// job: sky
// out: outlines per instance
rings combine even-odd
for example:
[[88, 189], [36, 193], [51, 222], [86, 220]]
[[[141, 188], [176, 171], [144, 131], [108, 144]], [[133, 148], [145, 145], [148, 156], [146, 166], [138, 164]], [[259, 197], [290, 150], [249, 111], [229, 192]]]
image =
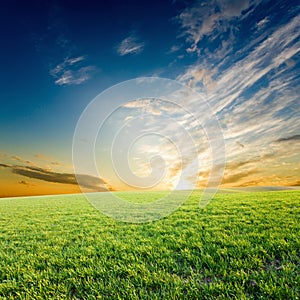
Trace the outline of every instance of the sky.
[[[223, 0], [203, 1], [68, 1], [18, 1], [3, 1], [0, 15], [0, 31], [2, 39], [0, 50], [0, 197], [70, 193], [81, 192], [78, 184], [87, 191], [128, 190], [137, 188], [180, 189], [205, 186], [215, 168], [222, 176], [221, 187], [270, 186], [300, 186], [300, 5], [298, 1]], [[174, 96], [179, 106], [162, 99], [148, 98], [130, 99], [105, 119], [101, 113], [109, 105], [124, 101], [127, 96], [120, 91], [115, 98], [98, 98], [99, 122], [105, 122], [95, 142], [95, 162], [98, 174], [86, 168], [75, 176], [72, 155], [73, 138], [78, 120], [90, 102], [103, 92], [119, 83], [141, 77], [159, 77], [176, 81], [197, 93], [198, 97]], [[213, 148], [217, 143], [212, 136], [215, 129], [204, 129], [212, 115], [216, 118], [224, 144], [224, 157], [214, 157]], [[150, 184], [152, 175], [158, 180], [154, 186]]]

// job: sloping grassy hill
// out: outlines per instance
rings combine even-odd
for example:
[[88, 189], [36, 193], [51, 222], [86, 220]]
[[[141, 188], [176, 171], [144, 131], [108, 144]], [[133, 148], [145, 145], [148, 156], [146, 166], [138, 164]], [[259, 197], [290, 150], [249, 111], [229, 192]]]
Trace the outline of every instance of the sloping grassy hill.
[[[95, 209], [80, 195], [0, 199], [0, 299], [300, 299], [300, 191], [277, 191], [275, 192], [218, 193], [205, 209], [199, 209], [198, 202], [199, 194], [195, 193], [181, 208], [167, 218], [152, 223], [140, 224], [129, 224], [118, 222], [103, 215]], [[152, 197], [148, 192], [144, 197]]]

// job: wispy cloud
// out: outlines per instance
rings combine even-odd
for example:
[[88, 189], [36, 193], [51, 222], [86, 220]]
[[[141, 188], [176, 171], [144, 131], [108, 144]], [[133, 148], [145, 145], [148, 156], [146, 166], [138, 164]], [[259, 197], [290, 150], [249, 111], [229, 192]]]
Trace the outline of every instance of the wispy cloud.
[[[237, 51], [232, 49], [224, 44], [222, 55], [226, 55], [226, 63], [210, 65], [204, 65], [200, 59], [192, 65], [183, 73], [176, 78], [197, 90], [202, 98], [207, 100], [213, 112], [217, 115], [223, 130], [225, 140], [228, 163], [226, 169], [223, 184], [232, 186], [261, 185], [290, 185], [296, 182], [300, 175], [299, 168], [295, 168], [295, 162], [299, 161], [299, 150], [297, 144], [292, 142], [288, 150], [284, 145], [286, 141], [295, 142], [299, 140], [300, 115], [299, 110], [299, 79], [296, 61], [300, 51], [299, 33], [300, 29], [300, 15], [287, 19], [278, 25], [269, 28], [269, 18], [262, 19], [259, 26], [265, 26], [265, 30], [258, 30], [253, 22], [253, 35], [250, 42], [240, 46]], [[206, 36], [214, 37], [224, 30], [223, 26], [231, 27], [231, 20], [246, 18], [249, 13], [254, 10], [258, 3], [253, 1], [231, 1], [232, 5], [227, 1], [218, 1], [221, 8], [219, 12], [212, 11], [207, 17], [202, 9], [200, 2], [184, 11], [179, 17], [186, 24], [185, 31], [188, 42], [193, 44], [197, 48], [202, 39]], [[188, 151], [188, 145], [183, 141], [177, 141], [176, 135], [181, 133], [172, 126], [166, 126], [166, 121], [162, 122], [156, 117], [147, 119], [152, 131], [174, 138], [175, 144], [185, 151], [183, 158]], [[207, 163], [210, 159], [209, 146], [197, 156], [201, 164], [201, 172], [197, 174], [189, 173], [191, 178], [198, 177], [200, 183], [205, 183], [210, 173], [211, 166]], [[198, 131], [197, 123], [189, 119], [185, 121], [182, 117], [175, 121], [179, 123], [195, 137]], [[183, 101], [191, 111], [199, 112], [199, 96], [190, 99], [184, 98]], [[179, 160], [174, 156], [169, 165], [173, 177], [180, 171], [177, 167]], [[164, 116], [171, 116], [169, 111], [163, 109], [163, 105], [159, 105]], [[150, 106], [155, 107], [153, 103], [142, 103], [150, 113]], [[138, 108], [139, 103], [127, 105], [127, 108]], [[154, 147], [147, 149], [140, 149], [141, 153], [151, 152]], [[194, 140], [203, 141], [203, 137], [198, 137]], [[182, 165], [182, 169], [187, 169], [189, 165]], [[220, 22], [225, 18], [226, 23]], [[164, 151], [160, 148], [157, 153]], [[204, 23], [206, 17], [210, 19]]]
[[33, 163], [31, 161], [27, 160], [15, 155], [13, 155], [9, 157], [10, 159], [10, 160], [14, 161], [18, 161], [20, 163], [26, 164], [33, 165]]
[[142, 117], [142, 114], [148, 114], [157, 115], [161, 115], [164, 110], [165, 112], [165, 107], [163, 107], [160, 105], [161, 103], [152, 99], [144, 99], [137, 101], [133, 101], [126, 103], [123, 107], [131, 109], [135, 109], [134, 110], [136, 114], [136, 117]]
[[212, 78], [212, 72], [204, 68], [198, 67], [200, 68], [195, 68], [195, 66], [190, 67], [185, 73], [178, 76], [177, 80], [186, 82], [189, 87], [194, 88], [195, 88], [197, 84], [201, 83], [206, 90], [209, 91], [215, 88], [216, 84]]
[[261, 30], [262, 29], [268, 24], [270, 20], [269, 17], [265, 17], [256, 24], [257, 29]]
[[12, 161], [13, 160], [20, 161], [20, 162], [24, 160], [18, 156], [12, 155], [14, 156], [11, 156]]
[[188, 7], [177, 17], [183, 30], [182, 36], [185, 36], [187, 41], [190, 45], [187, 49], [188, 52], [199, 52], [198, 44], [204, 36], [208, 36], [212, 35], [216, 36], [227, 31], [230, 27], [230, 22], [237, 17], [240, 17], [243, 11], [248, 10], [251, 4], [253, 10], [253, 4], [257, 1], [243, 0], [237, 0], [233, 1], [223, 0], [219, 0], [215, 1], [196, 1], [195, 4]]
[[130, 54], [137, 54], [142, 52], [145, 46], [145, 43], [141, 41], [134, 35], [131, 35], [129, 36], [123, 40], [121, 42], [117, 48], [117, 51], [120, 56], [124, 56]]
[[182, 45], [173, 45], [167, 53], [169, 54], [177, 52], [181, 49]]
[[47, 11], [47, 15], [45, 15], [45, 23], [47, 30], [43, 31], [34, 29], [31, 34], [31, 38], [37, 52], [41, 53], [45, 58], [45, 64], [46, 64], [50, 74], [55, 80], [55, 84], [63, 86], [66, 85], [78, 85], [82, 84], [91, 78], [92, 75], [96, 68], [88, 64], [86, 56], [78, 55], [78, 49], [80, 49], [76, 41], [71, 38], [69, 26], [65, 19], [63, 12], [63, 5], [56, 3], [44, 3]]
[[55, 84], [60, 85], [78, 85], [83, 83], [90, 79], [93, 72], [95, 71], [96, 67], [90, 65], [86, 65], [86, 56], [77, 56], [79, 57], [67, 58], [61, 63], [49, 72], [55, 79]]
[[[268, 132], [270, 142], [277, 132], [277, 137], [284, 122], [292, 133], [296, 129], [297, 125], [294, 118], [288, 118], [283, 114], [284, 110], [287, 106], [292, 107], [296, 104], [298, 97], [295, 87], [297, 81], [294, 72], [288, 72], [290, 67], [284, 63], [300, 51], [300, 42], [296, 40], [299, 38], [300, 21], [299, 17], [296, 17], [287, 24], [279, 28], [265, 40], [252, 49], [247, 55], [222, 72], [205, 70], [207, 74], [213, 73], [218, 73], [213, 91], [206, 93], [202, 89], [198, 90], [207, 100], [226, 127], [224, 135], [228, 138], [237, 138], [251, 132], [256, 132], [256, 137], [259, 137], [258, 132], [262, 134]], [[188, 69], [186, 73], [177, 78], [188, 83], [192, 81], [195, 88], [197, 88], [197, 81], [204, 82], [205, 76], [197, 76], [202, 67], [196, 64]], [[268, 83], [266, 87], [260, 87], [256, 85], [263, 79]], [[255, 92], [250, 94], [245, 92], [250, 90], [251, 87]], [[272, 109], [270, 109], [270, 102], [272, 102]], [[273, 131], [273, 136], [270, 135], [270, 131]], [[280, 120], [281, 122], [280, 127], [278, 122]]]

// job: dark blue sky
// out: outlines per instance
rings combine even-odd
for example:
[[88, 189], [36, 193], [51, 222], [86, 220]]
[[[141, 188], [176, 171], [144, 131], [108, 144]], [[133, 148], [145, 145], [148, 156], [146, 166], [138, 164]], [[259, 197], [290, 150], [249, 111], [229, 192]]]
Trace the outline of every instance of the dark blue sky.
[[[118, 82], [143, 75], [151, 75], [160, 68], [166, 68], [173, 58], [167, 54], [179, 32], [178, 27], [174, 19], [178, 10], [184, 8], [183, 4], [174, 3], [166, 1], [140, 4], [140, 1], [92, 1], [88, 3], [73, 1], [7, 1], [1, 11], [1, 35], [4, 40], [1, 50], [1, 101], [3, 105], [1, 112], [2, 130], [12, 130], [22, 137], [25, 129], [26, 138], [34, 131], [40, 131], [39, 122], [47, 130], [57, 130], [56, 126], [52, 127], [53, 114], [58, 126], [71, 129], [84, 106], [102, 90]], [[80, 85], [75, 83], [61, 86], [55, 84], [50, 72], [67, 58], [78, 57], [84, 55], [86, 60], [84, 65], [93, 66], [91, 79]], [[134, 55], [120, 56], [117, 52], [118, 44], [130, 34], [145, 42], [145, 48], [142, 55]], [[74, 112], [73, 121], [70, 110]], [[69, 115], [65, 115], [66, 108]], [[19, 124], [26, 124], [25, 128]], [[45, 134], [42, 130], [41, 135]]]

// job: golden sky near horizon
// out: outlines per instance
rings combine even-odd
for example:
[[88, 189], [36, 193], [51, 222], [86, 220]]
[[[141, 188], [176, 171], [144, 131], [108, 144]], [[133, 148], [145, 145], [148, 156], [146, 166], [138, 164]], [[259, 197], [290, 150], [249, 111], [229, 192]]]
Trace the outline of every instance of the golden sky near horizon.
[[[59, 162], [42, 155], [34, 155], [31, 157], [22, 158], [18, 156], [5, 154], [2, 153], [1, 157], [0, 172], [0, 197], [60, 194], [79, 193], [80, 189], [73, 174], [72, 165]], [[290, 139], [274, 143], [272, 153], [258, 155], [257, 153], [252, 156], [246, 155], [237, 159], [232, 158], [227, 162], [223, 179], [220, 187], [272, 186], [300, 186], [300, 168], [298, 146], [297, 140]], [[102, 180], [90, 177], [86, 181], [86, 191], [102, 191], [105, 186], [111, 190], [130, 190], [133, 188], [121, 184], [117, 185], [111, 184], [112, 181], [106, 179]], [[171, 165], [168, 166], [172, 169], [168, 174], [170, 181], [165, 180], [163, 184], [159, 185], [156, 189], [172, 189], [174, 186], [169, 182], [173, 182], [181, 171], [181, 166]], [[198, 181], [196, 187], [201, 187], [205, 186], [210, 171], [207, 169], [198, 173]], [[193, 186], [187, 175], [182, 185], [176, 188], [182, 189], [189, 188]], [[142, 172], [149, 172], [149, 165], [145, 165], [144, 170], [139, 163], [136, 170]], [[236, 145], [242, 149], [244, 148], [240, 145]]]

